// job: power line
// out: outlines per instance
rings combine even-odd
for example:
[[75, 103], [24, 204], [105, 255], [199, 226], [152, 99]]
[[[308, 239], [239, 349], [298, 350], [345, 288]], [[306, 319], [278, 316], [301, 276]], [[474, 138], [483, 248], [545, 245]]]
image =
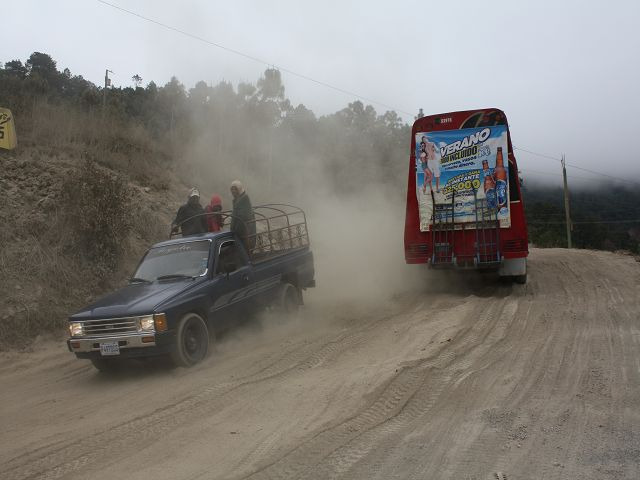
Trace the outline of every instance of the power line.
[[[629, 214], [629, 209], [622, 210], [605, 210], [601, 211], [599, 210], [595, 213], [606, 216], [624, 214]], [[553, 212], [555, 213], [537, 212], [527, 212], [527, 215], [533, 217], [537, 218], [541, 218], [549, 216], [563, 216], [565, 213], [559, 213]], [[579, 216], [585, 216], [583, 212], [576, 214]]]
[[635, 184], [640, 186], [640, 182], [635, 181], [618, 177], [588, 169], [567, 163], [566, 165], [569, 167], [587, 172], [598, 175], [603, 176], [620, 181]]
[[542, 175], [557, 177], [559, 174], [556, 173], [539, 171], [526, 168], [522, 168], [524, 169], [519, 169], [519, 173], [524, 174], [522, 175], [527, 175], [531, 173], [535, 174]]
[[[614, 176], [604, 173], [582, 167], [572, 164], [566, 163], [566, 166], [572, 168], [590, 173], [601, 176], [604, 176], [618, 181], [630, 183], [637, 185], [640, 185], [640, 182], [635, 181]], [[529, 150], [514, 146], [513, 148], [516, 150], [522, 151], [533, 155], [557, 161], [562, 163], [562, 160], [558, 158], [552, 156]], [[570, 178], [581, 178], [573, 176]]]
[[[599, 221], [574, 221], [570, 222], [574, 225], [579, 224], [617, 224], [636, 223], [640, 223], [640, 219], [630, 219], [628, 220], [613, 220], [605, 221], [607, 220]], [[567, 222], [563, 221], [555, 222], [556, 221], [548, 222], [549, 221], [541, 222], [537, 222], [527, 222], [530, 224], [538, 224], [540, 225], [553, 224], [563, 225]]]
[[[532, 174], [544, 175], [548, 176], [561, 177], [562, 175], [561, 173], [547, 172], [537, 170], [533, 170], [526, 167], [518, 170], [524, 174], [534, 173]], [[580, 176], [572, 175], [570, 179], [580, 179], [588, 181], [599, 181], [599, 179], [591, 177], [584, 176]]]
[[530, 154], [549, 159], [561, 162], [561, 159], [548, 155], [521, 148], [514, 146], [512, 147], [516, 150], [519, 150]]
[[[617, 208], [624, 209], [628, 212], [629, 210], [633, 211], [639, 209], [640, 209], [640, 205], [628, 203], [624, 202], [608, 200], [605, 202], [607, 206]], [[604, 202], [591, 199], [587, 199], [579, 196], [574, 192], [570, 198], [571, 203], [585, 204], [588, 205], [594, 205], [597, 207], [602, 207]], [[554, 202], [558, 202], [560, 199], [551, 199], [543, 197], [535, 202], [531, 202], [532, 205], [543, 203], [550, 203], [554, 205]]]
[[[598, 206], [602, 206], [602, 202], [590, 199], [586, 199], [582, 197], [581, 192], [574, 192], [570, 197], [572, 203], [584, 203]], [[632, 210], [640, 208], [640, 205], [617, 201], [606, 200], [608, 205], [621, 208], [625, 208], [628, 210]], [[520, 171], [526, 176], [530, 173], [556, 177], [561, 177], [561, 173], [544, 172], [530, 169], [524, 169]], [[576, 176], [572, 175], [571, 179], [575, 178], [593, 182], [599, 181], [600, 180], [592, 177]]]
[[341, 88], [281, 66], [275, 64], [215, 42], [209, 40], [199, 36], [150, 18], [129, 10], [103, 0], [97, 0], [98, 2], [143, 20], [193, 39], [226, 51], [264, 65], [275, 68], [281, 71], [297, 77], [344, 94], [350, 96], [352, 96], [364, 101], [382, 106], [388, 109], [407, 115], [411, 118], [413, 114], [396, 108], [384, 103]]
[[[639, 209], [640, 207], [638, 204], [633, 204], [624, 202], [607, 200], [605, 203], [609, 206], [620, 208], [625, 208], [628, 210], [632, 210]], [[575, 195], [571, 197], [571, 202], [575, 202], [589, 205], [602, 206], [603, 202], [592, 199], [580, 197]]]
[[[115, 9], [166, 29], [204, 43], [267, 66], [272, 67], [289, 74], [332, 90], [375, 104], [379, 105], [406, 115], [413, 116], [412, 113], [399, 109], [387, 104], [344, 89], [330, 84], [287, 68], [273, 64], [273, 63], [212, 41], [191, 33], [153, 19], [116, 5], [103, 0], [97, 0], [98, 2]], [[633, 184], [640, 185], [640, 182], [624, 179], [567, 163], [566, 166], [594, 174]], [[561, 162], [559, 158], [515, 146], [512, 148], [537, 156]]]

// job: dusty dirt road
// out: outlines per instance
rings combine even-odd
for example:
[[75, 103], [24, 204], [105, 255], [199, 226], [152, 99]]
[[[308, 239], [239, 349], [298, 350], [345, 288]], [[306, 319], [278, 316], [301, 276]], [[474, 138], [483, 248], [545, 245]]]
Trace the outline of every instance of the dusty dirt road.
[[491, 479], [640, 478], [640, 264], [630, 257], [597, 252], [534, 249], [530, 258], [529, 283], [525, 286], [476, 282], [452, 288], [427, 289], [398, 296], [383, 307], [349, 308], [314, 304], [312, 294], [302, 316], [284, 323], [268, 319], [260, 330], [256, 325], [244, 327], [222, 339], [209, 359], [197, 368], [170, 370], [152, 365], [134, 366], [125, 374], [107, 379], [65, 351], [63, 344], [45, 344], [32, 354], [5, 354], [0, 369], [0, 479], [198, 479], [327, 478]]

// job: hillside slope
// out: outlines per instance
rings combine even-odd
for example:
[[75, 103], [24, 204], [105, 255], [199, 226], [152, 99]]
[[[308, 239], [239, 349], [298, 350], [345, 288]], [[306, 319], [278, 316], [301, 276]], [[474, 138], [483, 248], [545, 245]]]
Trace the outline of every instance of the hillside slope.
[[130, 199], [130, 207], [125, 212], [132, 226], [121, 245], [121, 258], [111, 267], [106, 269], [89, 251], [78, 250], [78, 225], [85, 210], [93, 199], [79, 199], [78, 204], [70, 206], [64, 194], [82, 187], [72, 182], [78, 175], [86, 159], [81, 149], [27, 146], [19, 149], [17, 154], [0, 151], [0, 189], [3, 193], [3, 201], [0, 207], [0, 223], [4, 226], [0, 231], [0, 275], [6, 288], [0, 289], [0, 347], [27, 345], [37, 335], [60, 332], [69, 313], [97, 295], [125, 281], [144, 249], [151, 243], [166, 237], [171, 219], [186, 187], [177, 181], [167, 182], [164, 189], [141, 184], [106, 166], [93, 162], [93, 167], [103, 175], [124, 183]]

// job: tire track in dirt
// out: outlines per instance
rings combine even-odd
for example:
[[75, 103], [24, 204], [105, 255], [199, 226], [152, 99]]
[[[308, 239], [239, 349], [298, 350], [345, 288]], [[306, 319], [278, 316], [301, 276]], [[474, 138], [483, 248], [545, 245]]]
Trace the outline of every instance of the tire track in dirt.
[[[225, 372], [244, 371], [239, 377], [217, 383], [205, 377], [207, 363], [168, 381], [188, 379], [195, 392], [150, 413], [91, 434], [56, 434], [54, 428], [33, 443], [37, 448], [0, 466], [0, 478], [12, 480], [99, 476], [104, 479], [110, 469], [122, 476], [137, 460], [137, 447], [144, 444], [143, 460], [152, 461], [163, 450], [157, 440], [169, 438], [175, 445], [176, 470], [157, 471], [162, 478], [210, 479], [215, 478], [367, 478], [452, 478], [486, 480], [490, 478], [601, 479], [640, 478], [640, 378], [639, 265], [613, 253], [550, 251], [533, 251], [528, 283], [524, 286], [490, 285], [466, 296], [464, 290], [425, 301], [423, 295], [402, 299], [405, 305], [348, 323], [345, 316], [335, 330], [316, 338], [269, 344], [262, 352], [235, 362]], [[265, 426], [256, 437], [224, 436], [246, 414], [252, 433]], [[64, 362], [62, 375], [67, 383], [86, 370]], [[295, 418], [286, 418], [278, 401], [295, 408]], [[201, 438], [218, 444], [192, 445], [198, 454], [190, 455], [192, 439]], [[152, 465], [140, 464], [135, 478], [143, 478]], [[224, 449], [215, 462], [207, 454], [216, 446]], [[296, 404], [297, 399], [311, 400], [319, 393], [318, 405]], [[411, 335], [433, 341], [426, 351]], [[274, 412], [272, 422], [259, 423], [262, 412]], [[160, 459], [161, 468], [173, 466], [172, 460]], [[408, 348], [401, 356], [392, 350], [403, 345]], [[335, 406], [348, 399], [349, 411]], [[269, 403], [267, 410], [256, 407], [261, 400]], [[349, 386], [357, 386], [355, 393], [345, 392]], [[377, 382], [369, 379], [380, 369]], [[200, 461], [195, 468], [186, 461]]]
[[[470, 333], [463, 341], [457, 342], [450, 347], [453, 351], [449, 353], [449, 363], [434, 365], [437, 370], [425, 372], [424, 382], [401, 414], [369, 432], [367, 436], [359, 439], [356, 446], [347, 445], [347, 452], [357, 448], [358, 455], [348, 454], [350, 462], [336, 462], [332, 458], [328, 458], [325, 467], [326, 475], [318, 475], [317, 478], [348, 478], [354, 476], [360, 478], [368, 478], [376, 472], [383, 472], [388, 451], [404, 437], [411, 434], [412, 427], [424, 421], [424, 417], [430, 414], [433, 408], [447, 397], [449, 391], [474, 372], [471, 368], [470, 355], [482, 356], [489, 350], [500, 348], [495, 344], [504, 337], [504, 332], [510, 321], [508, 312], [513, 308], [511, 300], [500, 300], [496, 302], [488, 301], [476, 320]], [[344, 456], [342, 449], [337, 456]], [[486, 365], [477, 368], [482, 370]]]
[[[277, 450], [276, 443], [277, 436], [271, 436], [264, 442], [246, 456], [243, 459], [238, 465], [237, 469], [246, 469], [247, 464], [253, 463], [255, 459], [264, 459], [267, 453]], [[422, 312], [422, 303], [413, 308], [409, 313], [387, 319], [392, 321], [394, 325], [400, 323], [406, 327], [410, 326], [414, 323], [423, 323], [425, 320], [424, 315], [416, 317], [416, 314]], [[366, 342], [372, 336], [376, 335], [372, 327], [365, 328], [367, 336], [360, 341], [351, 345], [350, 348], [344, 348], [343, 344], [337, 350], [336, 355], [332, 360], [337, 358], [346, 353], [354, 353], [358, 346]], [[385, 408], [391, 405], [397, 403], [400, 398], [405, 395], [406, 386], [401, 381], [398, 388], [393, 389], [393, 393], [387, 396], [384, 401], [378, 402], [386, 404], [381, 408]], [[450, 309], [450, 304], [445, 301], [445, 305], [440, 305], [441, 301], [435, 301], [430, 311], [430, 315], [435, 315]], [[201, 473], [191, 477], [189, 479], [210, 478], [210, 474], [206, 469]], [[387, 331], [389, 330], [387, 323], [380, 323], [375, 325], [375, 329]], [[406, 366], [399, 369], [404, 371]]]
[[[520, 418], [517, 407], [512, 407], [512, 403], [507, 401], [507, 404], [496, 410], [494, 415], [503, 416], [507, 420], [500, 423], [498, 428], [483, 427], [478, 436], [470, 432], [464, 442], [469, 446], [458, 445], [459, 451], [447, 457], [446, 469], [440, 472], [447, 478], [488, 478], [493, 472], [504, 472], [509, 473], [509, 469], [502, 465], [500, 461], [495, 459], [495, 453], [510, 447], [519, 448], [520, 443], [525, 441], [530, 430], [535, 427], [535, 417]], [[505, 371], [502, 363], [510, 364], [507, 372], [519, 369], [526, 361], [526, 357], [515, 358], [519, 353], [513, 351], [513, 346], [505, 342], [505, 347], [491, 350], [486, 357], [477, 360], [483, 364], [480, 368], [473, 366], [473, 372], [480, 374], [475, 378], [483, 378], [486, 371]], [[529, 395], [535, 391], [537, 385], [549, 374], [545, 365], [532, 365], [526, 378], [519, 378], [516, 384], [511, 387], [518, 397]], [[451, 402], [458, 402], [462, 412], [473, 407], [466, 405], [464, 399], [477, 397], [479, 392], [470, 378], [455, 387], [450, 393]], [[506, 338], [522, 336], [526, 330], [521, 328], [520, 322], [513, 322]], [[479, 380], [480, 384], [486, 385], [485, 391], [499, 390], [498, 377], [494, 378]], [[538, 354], [545, 355], [552, 347], [551, 339], [534, 349]], [[431, 470], [428, 466], [426, 471], [419, 471], [411, 478], [419, 478]], [[489, 423], [486, 417], [479, 420], [484, 423]]]
[[[256, 464], [263, 461], [271, 455], [279, 456], [282, 449], [278, 447], [276, 440], [277, 436], [273, 435], [253, 450], [240, 461], [237, 466], [237, 470], [246, 470], [247, 465]], [[424, 301], [422, 301], [409, 312], [400, 316], [394, 317], [394, 325], [401, 324], [405, 329], [409, 329], [417, 324], [421, 324], [425, 322], [424, 309]], [[431, 306], [427, 315], [429, 318], [450, 310], [455, 303], [451, 303], [447, 298], [442, 298], [434, 301]], [[358, 347], [367, 342], [359, 342], [341, 353], [345, 353], [354, 354]], [[391, 401], [395, 402], [399, 400], [398, 395], [403, 395], [396, 392]], [[368, 333], [367, 339], [372, 336], [376, 336], [372, 328]], [[378, 325], [377, 328], [388, 330], [386, 325]], [[462, 302], [465, 303], [470, 300], [468, 298]], [[334, 360], [341, 356], [339, 353]], [[205, 473], [202, 478], [206, 477]], [[194, 478], [200, 478], [199, 476]]]
[[229, 382], [218, 384], [205, 388], [199, 393], [157, 410], [149, 415], [142, 416], [103, 431], [98, 432], [60, 448], [54, 448], [47, 451], [47, 447], [40, 448], [37, 452], [30, 452], [10, 460], [3, 466], [4, 472], [0, 472], [2, 478], [7, 480], [30, 479], [56, 479], [106, 458], [131, 453], [129, 446], [146, 442], [152, 442], [175, 428], [225, 406], [225, 396], [240, 389], [249, 387], [254, 384], [299, 373], [323, 364], [365, 341], [370, 330], [376, 325], [394, 319], [393, 315], [369, 319], [357, 327], [346, 331], [328, 341], [324, 340], [318, 344], [313, 343], [294, 350], [267, 366], [260, 368], [257, 373]]
[[[476, 318], [476, 312], [466, 313], [474, 316], [474, 321], [455, 340], [461, 346], [449, 349], [446, 345], [435, 354], [402, 367], [398, 373], [377, 396], [371, 405], [351, 418], [325, 430], [276, 461], [243, 478], [329, 478], [346, 470], [368, 452], [371, 435], [384, 438], [399, 430], [429, 410], [451, 379], [453, 370], [463, 371], [467, 365], [465, 358], [458, 359], [458, 349], [464, 349], [466, 345], [479, 346], [487, 325], [495, 322], [504, 305], [504, 300], [490, 305]], [[350, 443], [361, 440], [354, 448], [346, 448]], [[479, 300], [474, 298], [474, 305]]]
[[[513, 355], [517, 350], [511, 351], [503, 358], [496, 358], [491, 372], [504, 371], [509, 377], [519, 379], [516, 384], [495, 392], [493, 402], [498, 403], [497, 414], [508, 413], [508, 421], [493, 427], [487, 423], [477, 436], [472, 433], [454, 448], [454, 454], [437, 462], [430, 456], [425, 463], [435, 464], [438, 469], [427, 466], [416, 469], [413, 478], [488, 478], [495, 471], [505, 472], [511, 478], [585, 478], [584, 461], [578, 460], [584, 451], [589, 451], [593, 446], [584, 446], [584, 439], [592, 437], [598, 426], [593, 414], [593, 407], [598, 405], [613, 418], [619, 417], [624, 409], [608, 399], [615, 392], [620, 392], [619, 369], [626, 362], [613, 346], [625, 342], [614, 320], [626, 316], [626, 309], [606, 301], [624, 298], [593, 281], [597, 276], [609, 273], [605, 265], [591, 265], [569, 257], [570, 270], [560, 262], [548, 261], [544, 266], [544, 279], [553, 282], [553, 277], [562, 279], [565, 288], [547, 288], [541, 294], [545, 302], [533, 302], [508, 335], [509, 340], [524, 353], [520, 358]], [[612, 478], [637, 478], [632, 474], [614, 468], [606, 475], [592, 476], [588, 473], [586, 478], [603, 478], [616, 471]], [[473, 402], [458, 405], [457, 411], [473, 411]], [[474, 394], [470, 385], [468, 391], [457, 392], [457, 399]], [[489, 392], [484, 392], [474, 403], [490, 400]], [[593, 389], [594, 381], [596, 390], [588, 400], [583, 396]], [[485, 385], [492, 380], [485, 375], [481, 382]], [[609, 372], [605, 380], [603, 372]], [[571, 275], [563, 275], [568, 270]]]
[[[528, 456], [527, 439], [537, 428], [542, 416], [536, 411], [520, 414], [519, 404], [532, 396], [539, 395], [541, 386], [550, 383], [550, 379], [557, 374], [557, 368], [544, 362], [532, 362], [532, 357], [549, 358], [558, 343], [557, 327], [536, 322], [531, 316], [534, 303], [525, 296], [520, 297], [516, 310], [511, 312], [513, 319], [501, 341], [503, 348], [491, 348], [486, 356], [477, 358], [470, 370], [478, 374], [479, 383], [486, 386], [483, 392], [478, 392], [473, 382], [465, 381], [450, 393], [451, 401], [460, 403], [459, 410], [466, 411], [472, 409], [473, 403], [463, 400], [479, 396], [489, 397], [491, 393], [500, 394], [501, 389], [507, 396], [498, 410], [481, 412], [503, 419], [492, 427], [486, 416], [477, 422], [486, 424], [475, 434], [471, 431], [453, 454], [445, 456], [436, 472], [430, 464], [416, 470], [411, 478], [425, 478], [431, 475], [441, 475], [445, 478], [488, 478], [498, 472], [511, 475], [519, 473], [511, 470], [514, 458]], [[518, 381], [507, 389], [502, 389], [498, 376], [489, 372], [502, 372]], [[567, 297], [576, 294], [565, 287], [559, 288]], [[549, 313], [535, 313], [541, 318], [553, 318]], [[524, 342], [519, 339], [532, 339]]]

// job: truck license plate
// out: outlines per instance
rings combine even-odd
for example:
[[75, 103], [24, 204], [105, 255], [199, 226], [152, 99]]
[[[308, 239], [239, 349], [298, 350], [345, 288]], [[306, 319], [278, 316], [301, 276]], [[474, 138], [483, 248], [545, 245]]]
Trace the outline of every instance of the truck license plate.
[[102, 356], [106, 356], [119, 355], [120, 353], [119, 344], [116, 342], [113, 342], [109, 343], [101, 343], [100, 346], [100, 352]]

